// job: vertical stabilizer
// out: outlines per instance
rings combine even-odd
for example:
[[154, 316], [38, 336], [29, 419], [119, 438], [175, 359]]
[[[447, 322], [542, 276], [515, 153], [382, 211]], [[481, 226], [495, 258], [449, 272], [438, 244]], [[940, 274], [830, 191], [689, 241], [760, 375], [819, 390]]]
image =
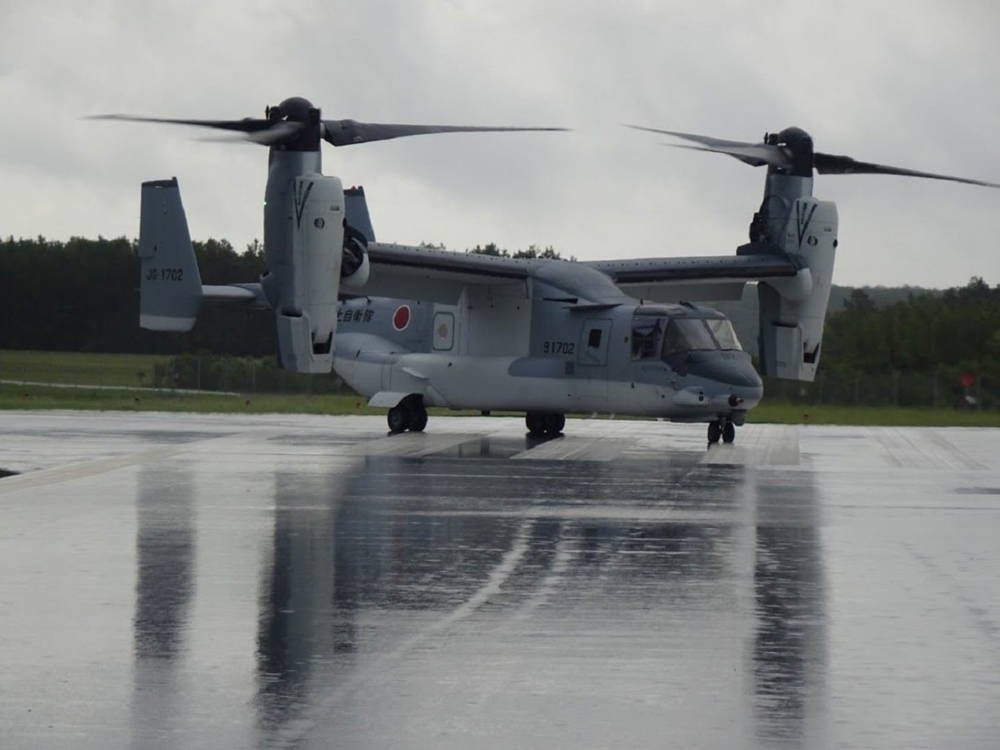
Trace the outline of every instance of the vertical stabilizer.
[[345, 216], [348, 225], [362, 234], [369, 243], [376, 241], [366, 201], [364, 190], [362, 186], [350, 187], [344, 191], [345, 207]]
[[176, 178], [167, 180], [143, 182], [141, 192], [141, 212], [138, 254], [140, 261], [140, 326], [149, 330], [181, 332], [190, 330], [193, 326], [199, 310], [202, 298], [201, 281]]

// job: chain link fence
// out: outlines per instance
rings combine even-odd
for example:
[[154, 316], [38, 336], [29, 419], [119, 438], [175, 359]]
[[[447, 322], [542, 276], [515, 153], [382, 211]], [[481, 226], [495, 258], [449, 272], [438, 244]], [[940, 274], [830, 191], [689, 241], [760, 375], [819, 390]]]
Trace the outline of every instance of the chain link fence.
[[989, 409], [1000, 409], [1000, 376], [976, 376], [970, 386], [963, 385], [960, 379], [963, 370], [949, 368], [929, 373], [898, 372], [870, 374], [820, 372], [813, 384], [765, 377], [765, 398], [805, 404], [974, 408]]
[[327, 375], [309, 375], [289, 372], [280, 368], [274, 360], [203, 355], [181, 355], [153, 367], [153, 387], [242, 393], [319, 394], [350, 393], [350, 389], [334, 372]]

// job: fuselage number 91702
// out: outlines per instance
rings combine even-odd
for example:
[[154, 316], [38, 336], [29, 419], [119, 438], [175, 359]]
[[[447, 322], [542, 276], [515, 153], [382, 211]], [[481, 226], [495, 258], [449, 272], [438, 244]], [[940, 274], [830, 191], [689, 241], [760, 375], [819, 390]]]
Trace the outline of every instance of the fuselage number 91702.
[[543, 352], [546, 354], [551, 354], [560, 355], [558, 354], [573, 355], [575, 352], [575, 346], [574, 342], [552, 340], [554, 341], [543, 341]]

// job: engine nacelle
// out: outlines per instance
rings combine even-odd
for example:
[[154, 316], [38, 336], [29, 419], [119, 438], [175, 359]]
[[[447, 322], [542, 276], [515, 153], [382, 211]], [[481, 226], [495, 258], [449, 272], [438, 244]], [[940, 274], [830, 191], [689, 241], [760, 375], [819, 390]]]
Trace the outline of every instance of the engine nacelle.
[[329, 373], [332, 368], [334, 342], [344, 236], [344, 199], [341, 181], [335, 177], [310, 174], [294, 178], [287, 215], [291, 232], [283, 234], [290, 239], [287, 252], [272, 252], [278, 266], [264, 282], [268, 297], [276, 302], [275, 309], [280, 361], [284, 369], [305, 373]]
[[353, 289], [359, 289], [367, 283], [370, 273], [370, 263], [367, 251], [367, 241], [363, 234], [347, 223], [345, 229], [341, 269], [341, 284], [345, 287]]
[[799, 275], [792, 278], [758, 283], [760, 335], [760, 361], [763, 374], [783, 378], [813, 382], [820, 359], [820, 348], [831, 287], [837, 241], [838, 219], [835, 203], [802, 197], [792, 203], [784, 231], [778, 242], [782, 250], [800, 265]]

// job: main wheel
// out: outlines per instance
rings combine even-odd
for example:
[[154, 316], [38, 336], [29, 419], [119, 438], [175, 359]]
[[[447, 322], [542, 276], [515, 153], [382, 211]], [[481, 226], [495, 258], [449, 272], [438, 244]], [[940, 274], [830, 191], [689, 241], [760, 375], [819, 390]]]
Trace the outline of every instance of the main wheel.
[[556, 435], [560, 434], [565, 426], [565, 416], [561, 414], [549, 414], [544, 416], [545, 431], [547, 434]]
[[421, 403], [409, 409], [407, 428], [411, 431], [421, 432], [425, 429], [428, 419], [428, 415], [426, 410]]
[[722, 439], [724, 443], [729, 444], [733, 443], [735, 439], [735, 425], [730, 421], [726, 421], [722, 428]]
[[397, 405], [389, 410], [387, 417], [388, 426], [391, 433], [399, 433], [406, 430], [408, 421], [407, 417], [407, 413], [405, 409], [402, 405]]
[[708, 424], [707, 437], [709, 446], [718, 443], [722, 434], [722, 427], [718, 421], [713, 421]]
[[525, 418], [527, 428], [530, 434], [536, 436], [544, 434], [546, 430], [546, 422], [545, 415], [528, 412]]

